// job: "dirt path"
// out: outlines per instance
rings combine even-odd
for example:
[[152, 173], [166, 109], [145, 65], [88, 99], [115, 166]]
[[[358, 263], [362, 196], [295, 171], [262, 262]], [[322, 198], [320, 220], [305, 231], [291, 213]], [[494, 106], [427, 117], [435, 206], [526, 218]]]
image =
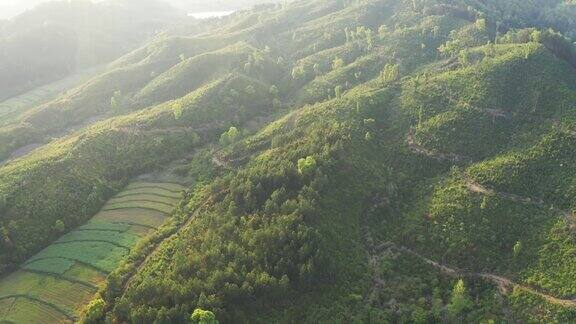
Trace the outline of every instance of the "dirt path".
[[212, 161], [213, 164], [220, 168], [227, 170], [232, 170], [236, 169], [227, 161], [224, 161], [220, 155], [218, 154], [213, 154]]
[[441, 162], [447, 161], [456, 164], [468, 164], [472, 162], [471, 158], [455, 154], [449, 153], [445, 153], [433, 151], [426, 148], [417, 143], [414, 137], [414, 130], [412, 127], [409, 132], [407, 137], [407, 141], [409, 148], [413, 153], [435, 159]]
[[511, 193], [497, 192], [491, 189], [485, 187], [469, 179], [466, 182], [468, 189], [472, 192], [478, 193], [489, 196], [496, 196], [508, 200], [528, 205], [532, 205], [538, 207], [546, 207], [546, 205], [542, 199], [536, 198], [523, 197], [519, 195], [513, 194]]
[[147, 129], [142, 127], [134, 126], [128, 127], [120, 127], [115, 129], [123, 133], [146, 134], [179, 134], [184, 133], [201, 132], [207, 130], [205, 129], [186, 127], [173, 127], [169, 128]]
[[[541, 198], [525, 197], [512, 193], [498, 192], [485, 187], [469, 179], [467, 179], [467, 188], [472, 192], [478, 193], [489, 196], [495, 196], [518, 203], [535, 206], [541, 208], [547, 208], [561, 215], [565, 219], [572, 230], [576, 230], [576, 214], [572, 211], [559, 209], [550, 204], [546, 204]], [[413, 153], [426, 156], [441, 161], [448, 161], [457, 164], [467, 164], [472, 162], [471, 158], [450, 153], [440, 153], [429, 150], [416, 143], [414, 136], [414, 129], [411, 128], [407, 137], [407, 141], [410, 149]], [[571, 135], [576, 137], [576, 131], [575, 131]]]
[[525, 285], [516, 283], [509, 279], [495, 274], [484, 272], [470, 272], [455, 268], [450, 267], [430, 259], [408, 248], [389, 242], [383, 242], [375, 249], [380, 253], [387, 250], [393, 249], [416, 257], [447, 275], [454, 277], [466, 277], [479, 278], [490, 281], [498, 287], [501, 292], [506, 293], [508, 292], [510, 288], [519, 289], [538, 296], [544, 299], [550, 303], [567, 307], [576, 307], [576, 300], [570, 299], [561, 299], [540, 291], [535, 288]]
[[523, 204], [537, 207], [542, 208], [546, 208], [551, 210], [560, 215], [565, 219], [569, 226], [571, 230], [576, 230], [576, 216], [573, 211], [559, 209], [550, 204], [546, 204], [542, 199], [538, 198], [524, 197], [516, 194], [500, 192], [495, 191], [492, 189], [487, 188], [477, 183], [470, 179], [467, 179], [466, 182], [467, 188], [472, 192], [477, 193], [488, 196], [495, 196], [504, 199]]
[[[379, 271], [379, 259], [386, 253], [393, 250], [414, 256], [445, 274], [452, 277], [459, 277], [480, 278], [491, 282], [498, 287], [499, 290], [503, 295], [508, 293], [511, 289], [518, 289], [538, 296], [553, 304], [568, 307], [576, 307], [576, 299], [563, 299], [548, 294], [530, 286], [517, 283], [510, 279], [496, 274], [485, 272], [476, 272], [468, 271], [445, 265], [426, 257], [415, 251], [406, 247], [390, 242], [380, 242], [377, 245], [371, 234], [369, 225], [367, 223], [367, 217], [378, 208], [387, 203], [387, 197], [373, 196], [370, 206], [364, 213], [364, 224], [362, 228], [362, 234], [364, 241], [367, 257], [368, 264], [372, 270], [372, 281], [371, 290], [367, 297], [377, 296], [377, 291], [386, 284]], [[538, 206], [545, 205], [541, 201], [525, 198], [511, 194], [498, 193], [473, 182], [468, 182], [468, 187], [472, 191], [488, 195], [495, 195], [528, 203]], [[569, 217], [573, 218], [571, 212]]]

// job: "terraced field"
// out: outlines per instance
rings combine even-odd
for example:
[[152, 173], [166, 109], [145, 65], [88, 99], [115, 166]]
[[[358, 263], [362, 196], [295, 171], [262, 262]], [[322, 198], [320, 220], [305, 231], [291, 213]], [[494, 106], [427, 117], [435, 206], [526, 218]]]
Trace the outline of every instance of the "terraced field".
[[0, 279], [0, 323], [58, 323], [75, 321], [81, 308], [94, 296], [99, 285], [103, 284], [108, 273], [115, 269], [141, 237], [160, 226], [176, 205], [184, 187], [173, 183], [134, 182], [107, 203], [88, 223], [61, 237], [54, 243], [46, 248], [23, 264], [20, 270]]

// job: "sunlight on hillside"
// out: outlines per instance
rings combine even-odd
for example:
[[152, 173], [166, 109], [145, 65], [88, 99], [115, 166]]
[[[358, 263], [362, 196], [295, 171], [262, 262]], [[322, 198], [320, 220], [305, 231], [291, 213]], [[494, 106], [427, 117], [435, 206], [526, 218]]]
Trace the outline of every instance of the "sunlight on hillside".
[[0, 1], [0, 12], [11, 19], [0, 20], [0, 323], [202, 323], [576, 323], [576, 79], [576, 4], [562, 0], [213, 0]]

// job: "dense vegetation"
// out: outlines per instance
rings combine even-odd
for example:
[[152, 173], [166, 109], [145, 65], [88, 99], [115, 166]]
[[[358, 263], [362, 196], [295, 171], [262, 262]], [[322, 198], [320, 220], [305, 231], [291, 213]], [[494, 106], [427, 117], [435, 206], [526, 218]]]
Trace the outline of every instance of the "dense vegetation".
[[[576, 316], [574, 184], [575, 142], [576, 59], [574, 5], [563, 1], [368, 0], [302, 1], [259, 6], [206, 24], [202, 34], [192, 26], [170, 29], [147, 45], [117, 60], [100, 74], [48, 103], [38, 106], [0, 129], [0, 155], [54, 136], [59, 138], [0, 168], [0, 265], [6, 273], [51, 243], [56, 243], [23, 264], [31, 268], [42, 254], [63, 253], [80, 260], [66, 244], [101, 237], [118, 249], [134, 246], [129, 254], [110, 252], [99, 266], [111, 274], [86, 309], [84, 322], [185, 323], [335, 322], [410, 323], [575, 322]], [[156, 212], [167, 213], [177, 202], [180, 207], [144, 239], [100, 233], [67, 233], [83, 224], [101, 209], [109, 217], [133, 217], [117, 210], [146, 208], [150, 220]], [[183, 197], [157, 193], [167, 188], [134, 188], [109, 200], [133, 177], [185, 157], [187, 161], [173, 172], [194, 179]], [[63, 273], [70, 264], [49, 262], [36, 266]]]

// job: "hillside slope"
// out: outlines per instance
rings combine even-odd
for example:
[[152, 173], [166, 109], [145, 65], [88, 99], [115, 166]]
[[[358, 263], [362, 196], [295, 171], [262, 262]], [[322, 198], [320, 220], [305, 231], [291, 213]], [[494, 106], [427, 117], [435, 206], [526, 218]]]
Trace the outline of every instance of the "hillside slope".
[[[35, 151], [0, 168], [0, 264], [5, 274], [30, 263], [27, 259], [50, 244], [76, 233], [61, 235], [87, 223], [132, 178], [178, 159], [185, 163], [176, 173], [196, 179], [178, 203], [178, 208], [114, 267], [82, 315], [85, 323], [120, 322], [145, 323], [187, 323], [212, 314], [222, 323], [388, 323], [456, 323], [527, 322], [568, 323], [576, 321], [574, 179], [575, 145], [576, 50], [570, 37], [575, 31], [570, 13], [576, 6], [559, 1], [471, 1], [315, 0], [263, 6], [227, 17], [196, 35], [162, 37], [116, 61], [110, 69], [55, 101], [34, 108], [18, 122], [0, 129], [6, 152], [50, 136], [58, 137]], [[57, 131], [84, 123], [88, 124], [62, 137]]]

